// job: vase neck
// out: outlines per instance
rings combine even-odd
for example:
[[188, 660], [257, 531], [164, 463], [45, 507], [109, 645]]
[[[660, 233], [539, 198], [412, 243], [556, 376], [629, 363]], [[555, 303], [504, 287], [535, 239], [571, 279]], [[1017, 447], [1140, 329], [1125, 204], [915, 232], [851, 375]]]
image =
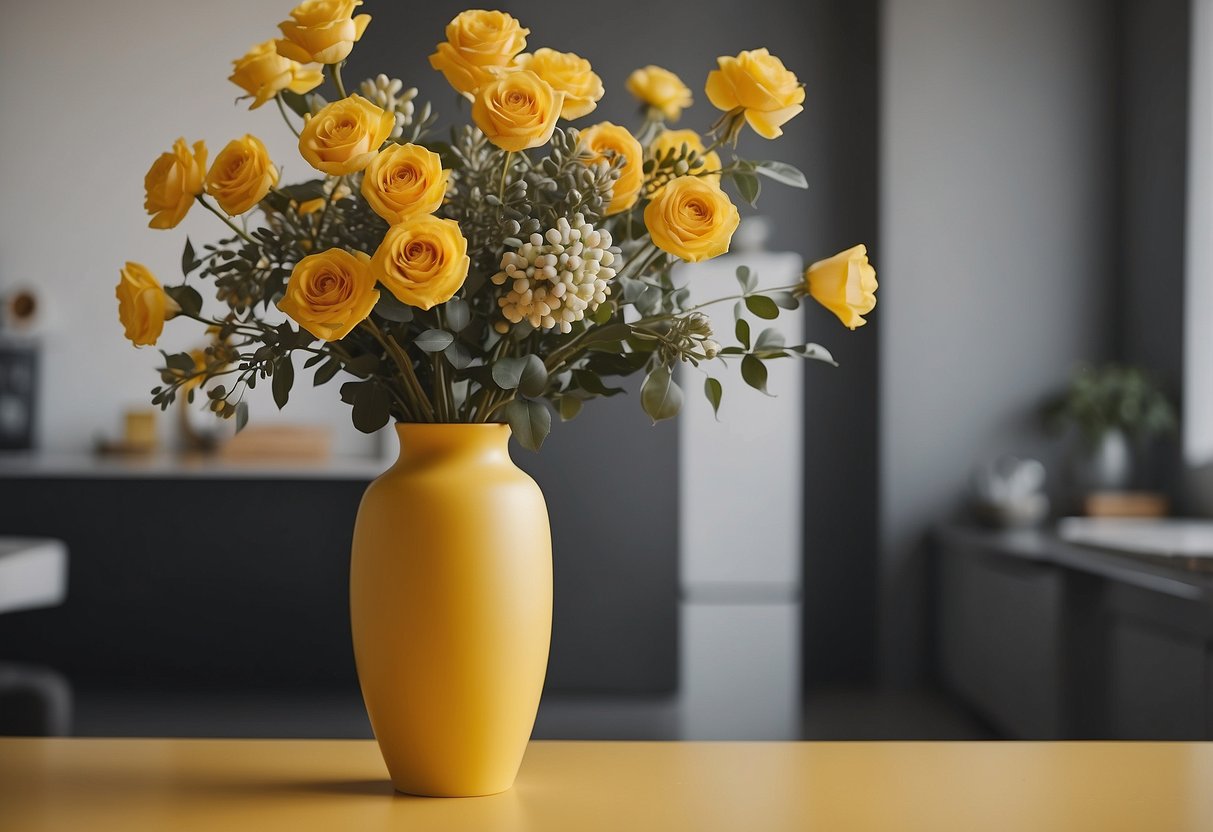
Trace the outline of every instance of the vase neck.
[[395, 427], [400, 443], [399, 464], [421, 464], [442, 461], [454, 458], [475, 459], [488, 463], [510, 463], [508, 444], [511, 433], [509, 426], [504, 424], [424, 423], [398, 423]]

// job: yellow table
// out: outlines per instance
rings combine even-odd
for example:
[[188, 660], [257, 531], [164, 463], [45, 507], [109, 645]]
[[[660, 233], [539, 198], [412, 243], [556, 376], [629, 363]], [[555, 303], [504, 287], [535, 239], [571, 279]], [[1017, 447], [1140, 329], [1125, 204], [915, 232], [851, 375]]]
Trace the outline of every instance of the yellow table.
[[515, 788], [498, 796], [466, 799], [425, 799], [393, 794], [374, 743], [366, 741], [258, 740], [64, 740], [0, 739], [0, 830], [67, 830], [71, 832], [206, 830], [293, 830], [401, 830], [569, 832], [668, 830], [820, 830], [824, 832], [945, 830], [1038, 832], [1213, 831], [1213, 744], [1115, 743], [740, 743], [535, 742], [531, 745]]

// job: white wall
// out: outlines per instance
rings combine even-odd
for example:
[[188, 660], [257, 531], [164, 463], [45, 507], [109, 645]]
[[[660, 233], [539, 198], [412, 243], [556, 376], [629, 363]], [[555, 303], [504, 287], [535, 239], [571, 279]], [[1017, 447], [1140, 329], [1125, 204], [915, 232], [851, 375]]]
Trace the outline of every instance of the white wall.
[[[35, 286], [50, 309], [52, 327], [46, 332], [39, 425], [40, 445], [53, 450], [85, 450], [97, 432], [116, 433], [123, 408], [148, 403], [159, 355], [151, 348], [135, 351], [122, 336], [113, 295], [119, 268], [128, 259], [145, 263], [166, 282], [180, 281], [180, 254], [187, 232], [197, 244], [216, 238], [225, 230], [215, 217], [196, 207], [176, 231], [149, 230], [143, 209], [142, 177], [152, 160], [178, 137], [207, 140], [212, 159], [228, 140], [249, 131], [264, 139], [288, 182], [310, 175], [273, 105], [252, 112], [232, 102], [241, 91], [227, 80], [231, 61], [254, 43], [271, 37], [292, 4], [287, 0], [208, 0], [204, 3], [109, 0], [100, 2], [54, 2], [9, 4], [0, 33], [0, 179], [4, 194], [0, 228], [0, 290], [19, 285]], [[252, 419], [333, 424], [337, 430], [337, 451], [344, 453], [367, 452], [374, 442], [354, 431], [333, 383], [314, 390], [307, 375], [301, 375], [287, 410], [279, 415], [265, 389], [251, 397]], [[168, 323], [161, 345], [176, 350], [202, 343], [202, 332], [188, 321]]]
[[1185, 352], [1184, 444], [1186, 462], [1193, 466], [1213, 466], [1213, 353], [1213, 0], [1193, 0], [1192, 22], [1188, 173], [1186, 253]]
[[1034, 412], [1044, 395], [1060, 388], [1079, 359], [1098, 360], [1109, 346], [1115, 183], [1111, 34], [1113, 5], [1089, 0], [1028, 0], [980, 4], [965, 0], [887, 0], [882, 25], [881, 186], [880, 222], [881, 332], [880, 433], [881, 487], [880, 664], [886, 681], [911, 683], [921, 674], [928, 616], [923, 538], [933, 521], [945, 519], [960, 506], [973, 467], [999, 453], [1032, 454], [1048, 461], [1056, 446], [1041, 434]]

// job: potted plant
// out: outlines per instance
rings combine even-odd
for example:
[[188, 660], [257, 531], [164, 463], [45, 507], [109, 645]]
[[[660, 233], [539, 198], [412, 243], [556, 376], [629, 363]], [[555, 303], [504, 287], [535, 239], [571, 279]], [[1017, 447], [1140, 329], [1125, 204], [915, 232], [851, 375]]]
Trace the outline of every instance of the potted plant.
[[1077, 484], [1088, 490], [1122, 490], [1129, 486], [1133, 475], [1133, 448], [1130, 441], [1139, 443], [1174, 430], [1176, 423], [1175, 413], [1168, 399], [1143, 370], [1137, 367], [1109, 364], [1099, 367], [1080, 366], [1073, 374], [1067, 391], [1047, 404], [1045, 411], [1046, 421], [1057, 430], [1073, 429], [1079, 439], [1079, 451], [1074, 461], [1074, 474]]

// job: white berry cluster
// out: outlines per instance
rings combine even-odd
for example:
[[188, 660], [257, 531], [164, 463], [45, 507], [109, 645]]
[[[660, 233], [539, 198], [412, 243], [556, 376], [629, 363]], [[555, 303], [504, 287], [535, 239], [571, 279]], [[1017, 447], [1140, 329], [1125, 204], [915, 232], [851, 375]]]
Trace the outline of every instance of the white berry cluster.
[[364, 80], [359, 87], [363, 96], [383, 109], [394, 113], [396, 122], [389, 139], [400, 139], [404, 127], [411, 124], [415, 109], [413, 100], [418, 94], [417, 88], [404, 89], [404, 83], [399, 79], [391, 79], [381, 73], [373, 79]]
[[577, 212], [571, 222], [563, 217], [543, 235], [535, 233], [515, 251], [505, 251], [498, 271], [490, 280], [497, 286], [509, 285], [509, 291], [498, 299], [504, 318], [513, 324], [526, 321], [535, 328], [550, 329], [558, 327], [561, 333], [569, 333], [573, 322], [582, 320], [586, 312], [595, 310], [612, 293], [608, 282], [617, 275], [614, 265], [620, 256], [620, 250], [613, 246], [609, 231], [596, 229]]

